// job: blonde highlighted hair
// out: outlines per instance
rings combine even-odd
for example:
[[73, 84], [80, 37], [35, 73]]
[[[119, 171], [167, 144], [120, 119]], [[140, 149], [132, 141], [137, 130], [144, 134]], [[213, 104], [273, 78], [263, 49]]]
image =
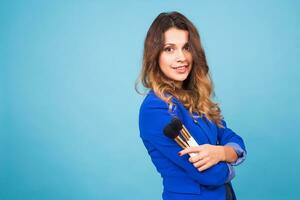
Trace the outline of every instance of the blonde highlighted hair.
[[[136, 91], [141, 94], [138, 89], [139, 82], [146, 88], [152, 89], [158, 97], [167, 103], [172, 106], [172, 96], [176, 97], [189, 111], [189, 112], [193, 118], [201, 117], [203, 113], [209, 120], [214, 122], [218, 127], [223, 127], [221, 111], [217, 103], [212, 102], [212, 97], [214, 96], [213, 85], [209, 72], [209, 68], [206, 59], [205, 53], [201, 44], [199, 34], [195, 26], [185, 16], [178, 12], [172, 12], [168, 13], [160, 13], [151, 25], [147, 33], [144, 43], [144, 48], [142, 68], [140, 75], [136, 82], [135, 87]], [[161, 52], [162, 52], [164, 44], [164, 32], [171, 28], [175, 28], [188, 31], [189, 35], [189, 41], [188, 41], [191, 51], [193, 60], [192, 69], [186, 80], [184, 80], [181, 88], [176, 87], [173, 80], [164, 75], [159, 66], [158, 60]], [[165, 94], [172, 94], [168, 96]]]

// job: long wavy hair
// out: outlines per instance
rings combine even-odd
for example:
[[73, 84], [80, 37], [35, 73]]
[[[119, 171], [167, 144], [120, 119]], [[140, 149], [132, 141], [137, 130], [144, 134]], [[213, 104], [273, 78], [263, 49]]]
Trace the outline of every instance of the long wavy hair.
[[[151, 25], [147, 33], [144, 43], [144, 47], [142, 68], [139, 76], [135, 84], [135, 88], [138, 93], [142, 94], [137, 87], [141, 83], [146, 89], [152, 89], [156, 95], [168, 104], [170, 109], [173, 107], [172, 96], [176, 97], [189, 111], [190, 115], [194, 118], [202, 117], [203, 113], [211, 121], [223, 128], [221, 111], [217, 103], [212, 102], [212, 97], [214, 97], [213, 87], [213, 83], [209, 73], [209, 68], [206, 59], [205, 53], [200, 41], [200, 37], [198, 31], [191, 21], [186, 18], [185, 16], [178, 12], [165, 12], [158, 15]], [[191, 72], [183, 83], [181, 88], [179, 88], [175, 85], [174, 80], [169, 79], [161, 70], [159, 66], [159, 58], [164, 46], [164, 33], [171, 28], [176, 28], [182, 30], [188, 31], [189, 38], [188, 40], [193, 60]]]

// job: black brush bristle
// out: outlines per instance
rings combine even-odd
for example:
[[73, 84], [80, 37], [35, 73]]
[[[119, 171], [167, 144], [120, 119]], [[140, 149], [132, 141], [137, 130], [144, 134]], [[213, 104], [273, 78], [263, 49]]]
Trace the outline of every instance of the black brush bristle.
[[180, 119], [177, 118], [173, 118], [170, 124], [171, 124], [171, 125], [175, 130], [180, 131], [182, 128], [182, 121], [181, 123]]
[[172, 139], [176, 138], [179, 134], [175, 129], [174, 131], [174, 128], [169, 124], [165, 126], [163, 131], [166, 136]]

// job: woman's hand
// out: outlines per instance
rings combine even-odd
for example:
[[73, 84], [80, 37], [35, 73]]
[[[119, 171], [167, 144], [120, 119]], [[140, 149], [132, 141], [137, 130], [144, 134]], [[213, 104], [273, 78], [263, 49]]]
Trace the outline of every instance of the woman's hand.
[[225, 161], [225, 153], [224, 148], [223, 146], [219, 146], [207, 144], [203, 144], [205, 145], [201, 145], [194, 147], [190, 147], [183, 150], [178, 153], [181, 156], [191, 153], [196, 153], [196, 155], [192, 157], [189, 158], [189, 160], [199, 171], [203, 171], [207, 169], [221, 161]]

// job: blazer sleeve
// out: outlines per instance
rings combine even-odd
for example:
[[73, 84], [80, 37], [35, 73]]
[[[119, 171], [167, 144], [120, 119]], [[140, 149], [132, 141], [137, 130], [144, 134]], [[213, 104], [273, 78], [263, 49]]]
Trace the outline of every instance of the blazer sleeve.
[[247, 153], [245, 145], [243, 139], [229, 128], [228, 128], [226, 123], [223, 119], [222, 121], [222, 125], [223, 123], [224, 128], [218, 128], [218, 140], [220, 145], [224, 145], [233, 147], [238, 156], [238, 158], [236, 162], [230, 163], [230, 164], [235, 166], [241, 164], [246, 158]]
[[[172, 118], [172, 114], [168, 112], [168, 105], [161, 100], [151, 100], [151, 101], [141, 106], [139, 122], [141, 138], [152, 144], [153, 146], [171, 162], [172, 162], [180, 168], [192, 179], [199, 183], [199, 184], [211, 186], [222, 185], [228, 181], [229, 172], [229, 168], [226, 162], [220, 162], [206, 170], [201, 172], [196, 169], [188, 160], [189, 156], [187, 154], [181, 157], [177, 154], [181, 149], [177, 143], [173, 140], [169, 138], [164, 135], [163, 130], [166, 125], [171, 122]], [[154, 163], [158, 169], [163, 164], [159, 162]], [[177, 113], [177, 117], [181, 118], [180, 117], [179, 113]]]

